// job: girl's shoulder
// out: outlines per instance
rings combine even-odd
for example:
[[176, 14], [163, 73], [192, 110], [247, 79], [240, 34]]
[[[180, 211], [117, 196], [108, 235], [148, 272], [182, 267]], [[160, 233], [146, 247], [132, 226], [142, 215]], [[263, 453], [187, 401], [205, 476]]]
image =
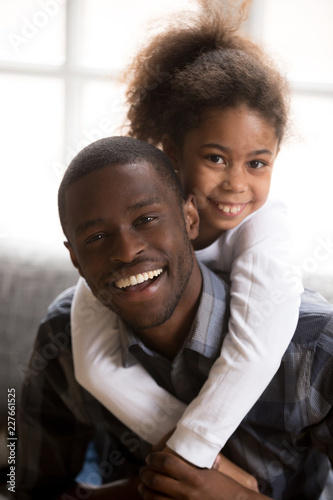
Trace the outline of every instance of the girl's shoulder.
[[288, 222], [287, 207], [282, 201], [269, 199], [261, 208], [246, 218], [239, 225], [232, 229], [224, 232], [216, 241], [206, 248], [196, 252], [198, 259], [203, 262], [211, 268], [226, 271], [230, 270], [234, 261], [239, 258], [250, 252], [261, 253], [267, 255], [268, 252], [273, 255], [287, 252], [288, 254], [292, 247], [292, 241], [291, 234]]
[[288, 211], [285, 203], [279, 200], [269, 199], [261, 208], [249, 216], [240, 224], [232, 230], [225, 233], [225, 241], [235, 249], [237, 253], [250, 249], [259, 248], [264, 249], [289, 245], [291, 242], [291, 233], [289, 225]]
[[284, 225], [288, 223], [288, 212], [286, 204], [282, 201], [275, 199], [268, 199], [264, 205], [253, 213], [244, 219], [237, 227], [230, 231], [230, 234], [233, 230], [235, 233], [247, 230], [250, 226], [251, 229], [256, 228], [260, 230], [267, 227], [267, 229], [273, 230], [272, 222], [280, 222], [284, 224]]

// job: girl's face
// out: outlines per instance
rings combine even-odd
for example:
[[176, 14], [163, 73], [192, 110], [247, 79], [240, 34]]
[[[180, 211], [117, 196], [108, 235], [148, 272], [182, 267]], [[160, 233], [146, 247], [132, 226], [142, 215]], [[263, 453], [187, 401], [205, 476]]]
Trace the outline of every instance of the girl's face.
[[186, 190], [195, 194], [200, 214], [200, 234], [194, 245], [196, 249], [203, 248], [213, 242], [222, 232], [234, 228], [249, 215], [259, 209], [266, 202], [269, 192], [273, 165], [279, 150], [278, 140], [274, 128], [257, 112], [251, 110], [243, 104], [233, 108], [208, 110], [203, 113], [199, 127], [188, 132], [184, 139], [182, 150], [178, 151], [168, 147], [168, 141], [165, 142], [165, 151], [171, 156], [180, 172], [181, 178]]

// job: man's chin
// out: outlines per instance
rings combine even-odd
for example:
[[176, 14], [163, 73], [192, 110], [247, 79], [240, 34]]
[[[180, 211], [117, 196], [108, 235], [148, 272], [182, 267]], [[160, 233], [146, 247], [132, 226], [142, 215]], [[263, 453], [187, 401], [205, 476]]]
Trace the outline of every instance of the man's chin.
[[177, 301], [172, 301], [174, 302], [168, 304], [164, 304], [163, 308], [159, 310], [156, 306], [150, 305], [146, 307], [141, 306], [136, 313], [133, 311], [129, 314], [116, 307], [115, 304], [110, 305], [110, 309], [118, 315], [122, 320], [125, 323], [132, 329], [135, 331], [145, 330], [161, 326], [169, 320], [173, 314], [177, 305]]
[[135, 331], [138, 331], [150, 329], [158, 327], [162, 325], [167, 321], [168, 321], [172, 314], [160, 315], [155, 315], [148, 317], [147, 316], [140, 318], [134, 318], [121, 315], [121, 314], [113, 309], [112, 310], [117, 313], [124, 323], [126, 323], [129, 327]]

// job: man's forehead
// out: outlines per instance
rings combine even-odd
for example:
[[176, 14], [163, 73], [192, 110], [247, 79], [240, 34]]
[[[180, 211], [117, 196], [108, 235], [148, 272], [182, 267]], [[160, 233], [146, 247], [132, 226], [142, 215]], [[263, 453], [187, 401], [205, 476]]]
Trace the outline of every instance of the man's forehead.
[[175, 204], [170, 201], [175, 196], [172, 188], [163, 178], [159, 172], [148, 162], [136, 165], [134, 164], [116, 165], [108, 166], [90, 173], [80, 179], [69, 187], [67, 197], [68, 208], [71, 212], [74, 211], [79, 215], [91, 210], [102, 213], [96, 215], [100, 216], [104, 211], [113, 206], [118, 213], [133, 213], [144, 207], [151, 206], [159, 206], [170, 205], [169, 212]]
[[145, 207], [152, 206], [160, 206], [169, 205], [170, 199], [169, 189], [159, 176], [154, 177], [150, 175], [140, 175], [139, 171], [135, 174], [133, 171], [129, 177], [128, 172], [110, 168], [99, 171], [95, 171], [80, 179], [75, 183], [69, 186], [66, 196], [67, 208], [71, 213], [75, 212], [79, 216], [92, 211], [100, 212], [109, 211], [111, 207], [116, 208], [118, 213], [133, 213]]
[[104, 166], [95, 170], [89, 172], [78, 179], [72, 186], [84, 186], [88, 184], [93, 188], [93, 186], [108, 183], [111, 190], [113, 186], [122, 186], [125, 188], [142, 189], [141, 182], [146, 177], [150, 180], [145, 184], [148, 192], [153, 184], [162, 194], [165, 190], [165, 185], [164, 178], [160, 170], [149, 162], [144, 162], [142, 161], [137, 163], [127, 163], [123, 164], [119, 163]]

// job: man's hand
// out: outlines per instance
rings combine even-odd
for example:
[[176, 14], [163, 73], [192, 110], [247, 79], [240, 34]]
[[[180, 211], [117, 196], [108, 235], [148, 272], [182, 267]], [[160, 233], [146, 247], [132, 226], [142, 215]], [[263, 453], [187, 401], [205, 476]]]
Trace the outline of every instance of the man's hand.
[[142, 483], [139, 487], [140, 493], [145, 500], [161, 500], [167, 498], [177, 500], [182, 500], [185, 498], [189, 500], [235, 500], [237, 495], [244, 500], [263, 500], [268, 498], [240, 484], [235, 480], [216, 470], [210, 469], [199, 469], [192, 465], [185, 462], [180, 458], [168, 453], [157, 452], [150, 455], [147, 461], [147, 467], [143, 468], [140, 475]]

